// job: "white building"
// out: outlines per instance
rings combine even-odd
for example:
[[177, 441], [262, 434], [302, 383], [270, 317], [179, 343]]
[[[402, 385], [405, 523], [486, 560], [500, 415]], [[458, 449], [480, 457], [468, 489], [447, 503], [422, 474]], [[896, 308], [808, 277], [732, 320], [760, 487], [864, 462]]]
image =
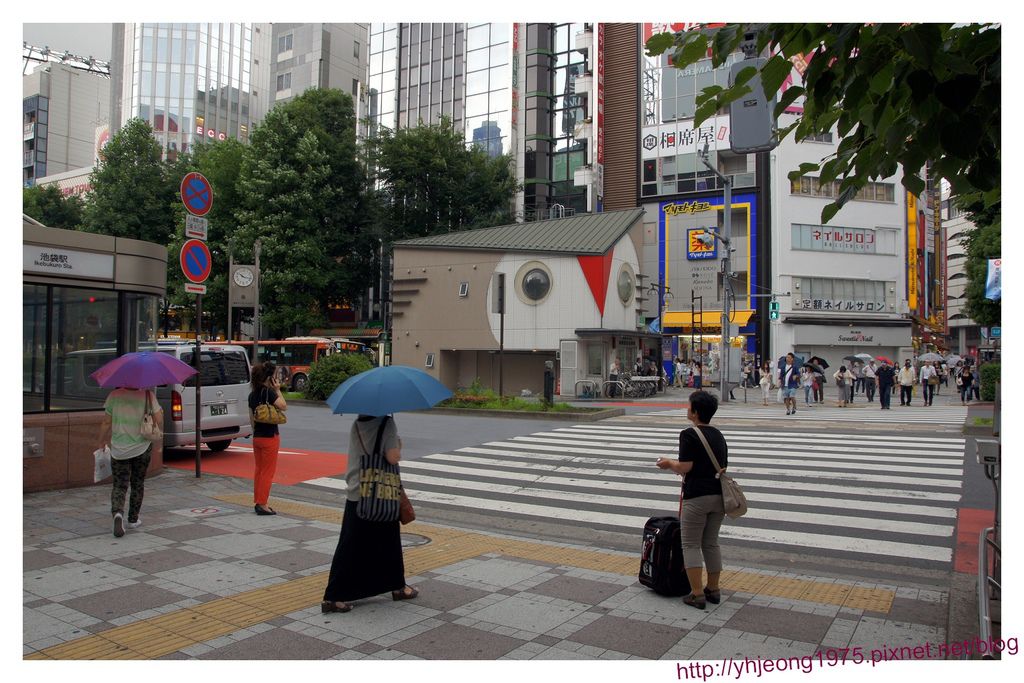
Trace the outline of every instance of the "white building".
[[369, 52], [369, 24], [315, 23], [306, 24], [290, 23], [273, 23], [271, 47], [273, 56], [270, 62], [271, 105], [289, 100], [310, 88], [333, 88], [349, 93], [357, 102], [368, 76]]
[[[841, 364], [844, 356], [862, 353], [886, 356], [900, 362], [913, 354], [911, 321], [907, 316], [907, 254], [908, 210], [908, 194], [901, 185], [902, 169], [895, 176], [872, 183], [847, 204], [826, 224], [821, 221], [821, 210], [837, 196], [839, 182], [822, 186], [813, 174], [791, 182], [787, 175], [804, 163], [817, 163], [834, 152], [840, 139], [830, 134], [796, 144], [792, 135], [770, 153], [772, 291], [791, 294], [779, 297], [781, 318], [771, 323], [771, 347], [776, 357], [793, 349], [798, 355], [823, 357], [833, 368]], [[911, 215], [916, 228], [917, 211]]]
[[94, 163], [97, 130], [109, 121], [110, 79], [106, 76], [54, 62], [40, 64], [23, 78], [23, 181], [26, 186], [32, 185], [40, 178], [90, 166]]
[[951, 350], [960, 355], [977, 355], [977, 349], [988, 342], [981, 335], [981, 327], [965, 313], [967, 279], [966, 268], [966, 249], [961, 241], [976, 227], [955, 204], [947, 199], [944, 203], [943, 214], [947, 267], [947, 301], [949, 333], [952, 339]]

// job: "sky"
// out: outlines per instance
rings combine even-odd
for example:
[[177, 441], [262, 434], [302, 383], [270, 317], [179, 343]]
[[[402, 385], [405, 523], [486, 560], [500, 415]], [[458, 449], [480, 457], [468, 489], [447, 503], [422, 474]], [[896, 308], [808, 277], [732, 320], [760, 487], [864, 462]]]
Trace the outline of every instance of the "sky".
[[48, 47], [53, 51], [67, 51], [78, 56], [87, 57], [91, 56], [100, 60], [109, 61], [111, 54], [112, 23], [24, 23], [23, 28], [23, 42], [36, 47]]

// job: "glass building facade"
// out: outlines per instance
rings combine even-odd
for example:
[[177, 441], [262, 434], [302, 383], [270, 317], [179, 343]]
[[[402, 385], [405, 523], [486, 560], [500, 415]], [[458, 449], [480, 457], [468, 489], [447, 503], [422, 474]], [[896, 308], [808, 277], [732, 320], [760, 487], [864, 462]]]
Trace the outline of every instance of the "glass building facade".
[[144, 23], [125, 25], [123, 32], [115, 30], [115, 36], [123, 36], [121, 47], [115, 44], [114, 63], [122, 59], [120, 84], [121, 92], [114, 95], [115, 105], [120, 100], [120, 120], [114, 122], [117, 128], [132, 117], [142, 118], [152, 125], [156, 139], [168, 154], [187, 151], [197, 139], [222, 140], [229, 137], [247, 141], [258, 108], [255, 99], [258, 95], [253, 72], [254, 57], [253, 40], [254, 25], [241, 23]]
[[374, 23], [370, 28], [369, 113], [374, 128], [383, 127], [394, 129], [437, 123], [441, 117], [449, 117], [456, 129], [463, 132], [466, 143], [479, 145], [494, 156], [511, 151], [511, 24], [390, 23]]

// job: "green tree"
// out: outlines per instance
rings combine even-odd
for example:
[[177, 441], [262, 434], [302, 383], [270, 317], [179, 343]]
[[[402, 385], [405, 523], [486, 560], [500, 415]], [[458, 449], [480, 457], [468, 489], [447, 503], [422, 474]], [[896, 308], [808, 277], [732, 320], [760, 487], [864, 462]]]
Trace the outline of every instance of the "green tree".
[[164, 245], [169, 243], [174, 233], [173, 207], [177, 200], [177, 186], [169, 176], [169, 165], [163, 161], [161, 148], [154, 138], [152, 129], [148, 123], [140, 119], [132, 119], [114, 135], [104, 149], [103, 158], [90, 177], [93, 189], [85, 205], [82, 227], [85, 231], [148, 241]]
[[[760, 71], [765, 94], [773, 98], [791, 72], [793, 58], [808, 61], [803, 86], [790, 87], [780, 97], [774, 113], [777, 122], [787, 107], [803, 96], [803, 114], [780, 126], [779, 139], [794, 131], [797, 140], [831, 131], [835, 125], [842, 140], [836, 153], [819, 164], [805, 164], [789, 175], [791, 180], [818, 170], [822, 183], [842, 178], [839, 197], [821, 212], [825, 223], [870, 180], [894, 175], [898, 164], [904, 167], [903, 185], [916, 196], [922, 193], [925, 184], [918, 174], [929, 160], [935, 173], [950, 182], [954, 195], [981, 191], [987, 207], [999, 202], [1000, 186], [1001, 28], [994, 24], [727, 24], [721, 29], [656, 35], [647, 42], [648, 55], [670, 54], [673, 64], [681, 70], [705, 58], [710, 47], [714, 66], [722, 65], [750, 32], [757, 31], [757, 54], [772, 54]], [[696, 125], [750, 91], [748, 83], [756, 69], [748, 68], [739, 74], [733, 87], [710, 86], [697, 96]]]
[[[189, 154], [180, 156], [170, 167], [169, 174], [180, 189], [180, 180], [190, 172], [199, 172], [209, 181], [214, 193], [214, 203], [205, 217], [209, 226], [207, 242], [213, 261], [210, 278], [206, 281], [207, 291], [203, 298], [204, 321], [209, 315], [213, 329], [206, 332], [226, 330], [227, 320], [227, 298], [229, 270], [229, 240], [238, 228], [236, 213], [240, 206], [238, 182], [245, 145], [232, 137], [221, 141], [200, 143], [192, 148]], [[194, 295], [184, 293], [185, 280], [181, 270], [178, 255], [185, 240], [184, 228], [187, 212], [181, 202], [176, 201], [173, 210], [174, 233], [169, 246], [168, 279], [168, 303], [194, 306]]]
[[512, 201], [517, 185], [510, 156], [491, 157], [478, 145], [467, 148], [462, 134], [445, 118], [438, 124], [395, 130], [384, 129], [368, 145], [371, 163], [377, 170], [378, 190], [383, 232], [385, 242], [513, 222]]
[[249, 259], [256, 239], [261, 240], [261, 303], [263, 325], [272, 335], [292, 334], [325, 324], [328, 304], [355, 300], [373, 278], [374, 239], [364, 229], [366, 225], [365, 175], [357, 158], [352, 98], [342, 91], [313, 89], [289, 102], [275, 107], [255, 130], [241, 160], [238, 189], [240, 200], [236, 214], [238, 229], [228, 242], [237, 258]]
[[985, 298], [988, 260], [1001, 257], [1001, 219], [1000, 204], [985, 207], [984, 200], [978, 193], [958, 197], [955, 202], [965, 213], [975, 226], [962, 241], [966, 253], [965, 270], [968, 280], [965, 290], [966, 298], [964, 313], [981, 326], [997, 326], [1001, 324], [1001, 301], [993, 301]]
[[64, 197], [56, 185], [39, 186], [23, 189], [23, 212], [49, 227], [68, 229], [78, 229], [82, 221], [83, 209], [83, 203], [80, 197], [74, 196]]
[[350, 377], [371, 369], [372, 365], [366, 357], [360, 354], [346, 353], [337, 353], [323, 357], [312, 365], [309, 372], [308, 383], [305, 392], [305, 397], [314, 400], [324, 400], [342, 383]]

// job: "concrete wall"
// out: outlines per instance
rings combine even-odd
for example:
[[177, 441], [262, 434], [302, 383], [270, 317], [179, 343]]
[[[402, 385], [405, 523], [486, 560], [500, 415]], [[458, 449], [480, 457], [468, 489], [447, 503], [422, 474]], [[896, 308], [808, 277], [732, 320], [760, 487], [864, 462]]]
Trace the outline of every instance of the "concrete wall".
[[[276, 102], [286, 101], [301, 94], [309, 88], [321, 87], [338, 89], [355, 97], [352, 85], [353, 78], [363, 84], [367, 81], [369, 46], [369, 24], [315, 23], [302, 24], [292, 23], [274, 23], [272, 31], [270, 73], [271, 101]], [[283, 91], [277, 92], [277, 75], [291, 72], [291, 88]], [[278, 37], [292, 35], [292, 50], [278, 52]], [[359, 57], [355, 56], [354, 45], [359, 42]]]
[[[94, 461], [93, 452], [97, 445], [101, 425], [104, 415], [101, 410], [69, 413], [32, 414], [23, 416], [23, 492], [30, 492], [93, 485]], [[155, 474], [163, 468], [163, 446], [158, 441], [153, 447], [148, 474]], [[110, 484], [110, 478], [102, 482]]]
[[47, 176], [94, 165], [95, 153], [95, 129], [109, 121], [111, 79], [55, 63], [39, 65], [34, 72], [23, 79], [23, 98], [38, 94], [49, 98], [47, 133]]

